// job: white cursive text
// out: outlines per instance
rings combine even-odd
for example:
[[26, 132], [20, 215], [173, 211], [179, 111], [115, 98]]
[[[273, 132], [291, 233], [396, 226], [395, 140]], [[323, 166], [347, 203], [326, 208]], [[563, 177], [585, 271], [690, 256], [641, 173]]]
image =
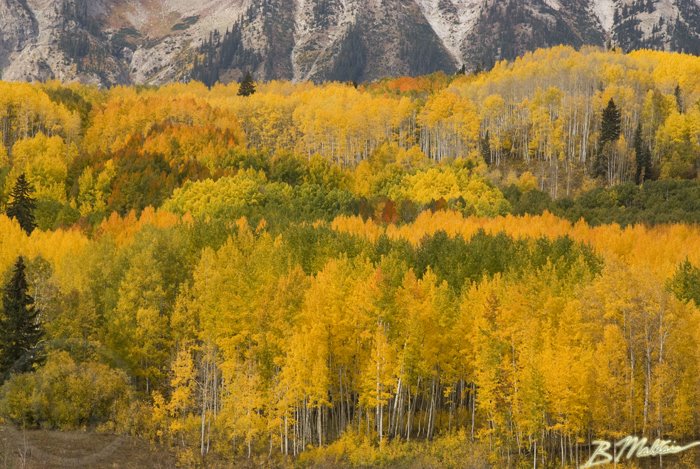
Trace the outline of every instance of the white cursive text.
[[[700, 440], [683, 446], [675, 445], [675, 441], [669, 440], [656, 439], [649, 447], [647, 444], [649, 439], [632, 436], [628, 436], [614, 443], [609, 442], [611, 441], [597, 440], [591, 443], [597, 447], [594, 452], [586, 463], [579, 468], [584, 469], [613, 462], [617, 463], [624, 457], [629, 460], [634, 457], [639, 458], [653, 457], [680, 453], [696, 446], [700, 446]], [[611, 455], [611, 448], [615, 449]]]

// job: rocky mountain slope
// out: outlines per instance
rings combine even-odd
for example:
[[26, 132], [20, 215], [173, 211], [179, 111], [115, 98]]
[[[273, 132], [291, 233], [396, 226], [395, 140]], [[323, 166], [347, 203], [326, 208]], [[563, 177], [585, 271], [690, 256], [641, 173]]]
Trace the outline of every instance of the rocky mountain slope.
[[497, 60], [513, 58], [528, 50], [559, 44], [582, 45], [613, 45], [623, 49], [650, 48], [700, 53], [700, 0], [196, 0], [0, 0], [0, 76], [6, 80], [77, 80], [105, 85], [124, 83], [158, 84], [170, 81], [194, 78], [210, 83], [236, 79], [246, 70], [252, 70], [258, 79], [329, 80], [365, 81], [388, 75], [429, 73], [436, 70], [455, 71], [464, 65], [466, 69], [489, 66]]

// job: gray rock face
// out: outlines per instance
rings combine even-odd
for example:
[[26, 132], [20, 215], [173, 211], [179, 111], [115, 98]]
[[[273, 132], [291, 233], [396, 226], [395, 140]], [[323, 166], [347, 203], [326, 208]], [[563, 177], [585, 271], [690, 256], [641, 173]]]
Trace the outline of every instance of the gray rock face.
[[0, 0], [0, 78], [7, 80], [77, 80], [106, 86], [125, 83], [152, 84], [195, 78], [210, 82], [235, 80], [246, 71], [252, 71], [258, 79], [324, 80], [363, 81], [398, 74], [416, 75], [441, 70], [453, 72], [463, 65], [468, 69], [490, 66], [495, 60], [512, 58], [535, 48], [563, 44], [576, 46], [612, 44], [627, 50], [643, 47], [700, 54], [700, 0], [199, 0]]
[[22, 51], [25, 47], [37, 33], [37, 25], [31, 13], [24, 2], [20, 0], [0, 0], [0, 70], [3, 70], [10, 62], [13, 55]]

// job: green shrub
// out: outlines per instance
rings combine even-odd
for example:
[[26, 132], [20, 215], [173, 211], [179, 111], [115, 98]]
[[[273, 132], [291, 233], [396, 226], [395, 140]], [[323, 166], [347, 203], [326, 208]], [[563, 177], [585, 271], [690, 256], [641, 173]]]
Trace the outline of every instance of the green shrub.
[[123, 408], [128, 406], [130, 389], [126, 375], [103, 364], [94, 362], [76, 363], [67, 352], [57, 352], [50, 354], [45, 365], [34, 373], [23, 374], [12, 376], [0, 389], [0, 413], [6, 421], [22, 426], [67, 429], [85, 428], [114, 423], [114, 417], [125, 412]]

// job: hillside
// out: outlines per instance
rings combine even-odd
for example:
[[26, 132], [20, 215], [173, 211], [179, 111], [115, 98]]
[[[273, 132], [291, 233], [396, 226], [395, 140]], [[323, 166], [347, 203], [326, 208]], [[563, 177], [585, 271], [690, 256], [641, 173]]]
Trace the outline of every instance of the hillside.
[[[514, 466], [579, 467], [588, 459], [592, 441], [633, 434], [687, 444], [700, 438], [700, 57], [657, 51], [618, 52], [561, 46], [533, 52], [480, 73], [391, 78], [363, 84], [274, 81], [239, 84], [176, 83], [158, 87], [96, 87], [77, 83], [0, 83], [0, 414], [13, 459], [21, 430], [52, 454], [71, 459], [115, 442], [127, 445], [124, 454], [111, 453], [108, 463], [140, 465], [144, 457], [185, 467], [428, 467], [482, 469]], [[662, 461], [679, 469], [696, 467], [700, 446]]]
[[[589, 48], [580, 52], [560, 47], [533, 52], [516, 61], [499, 63], [492, 71], [463, 77], [441, 75], [385, 80], [356, 89], [349, 85], [276, 82], [258, 85], [258, 92], [248, 98], [236, 96], [237, 84], [209, 89], [198, 83], [171, 85], [158, 89], [117, 88], [107, 91], [75, 85], [0, 84], [2, 95], [4, 151], [14, 163], [9, 181], [23, 171], [34, 177], [41, 196], [65, 207], [64, 217], [116, 210], [122, 213], [162, 203], [183, 182], [229, 173], [232, 165], [250, 164], [259, 169], [268, 163], [244, 163], [247, 154], [315, 156], [363, 175], [352, 188], [357, 197], [398, 197], [401, 190], [386, 172], [371, 172], [373, 158], [394, 158], [399, 150], [417, 161], [433, 164], [459, 157], [485, 163], [483, 170], [494, 183], [509, 184], [527, 172], [536, 187], [555, 198], [570, 197], [595, 187], [653, 179], [696, 178], [700, 122], [700, 59], [689, 55], [644, 51], [624, 55]], [[603, 112], [612, 100], [619, 112], [619, 135], [605, 147], [603, 137]], [[101, 201], [94, 200], [95, 185], [102, 172], [105, 185]], [[44, 152], [51, 156], [51, 172], [36, 155]], [[126, 171], [130, 177], [117, 176]]]
[[1, 0], [0, 7], [0, 76], [6, 80], [42, 81], [52, 79], [103, 84], [159, 84], [190, 79], [231, 81], [239, 78], [243, 71], [252, 71], [259, 80], [368, 81], [389, 76], [428, 74], [437, 70], [452, 73], [464, 66], [468, 70], [489, 68], [500, 59], [511, 60], [530, 50], [562, 44], [577, 47], [610, 45], [626, 51], [644, 48], [700, 54], [700, 5], [697, 0], [406, 0], [300, 0], [208, 0], [199, 2], [140, 0]]

